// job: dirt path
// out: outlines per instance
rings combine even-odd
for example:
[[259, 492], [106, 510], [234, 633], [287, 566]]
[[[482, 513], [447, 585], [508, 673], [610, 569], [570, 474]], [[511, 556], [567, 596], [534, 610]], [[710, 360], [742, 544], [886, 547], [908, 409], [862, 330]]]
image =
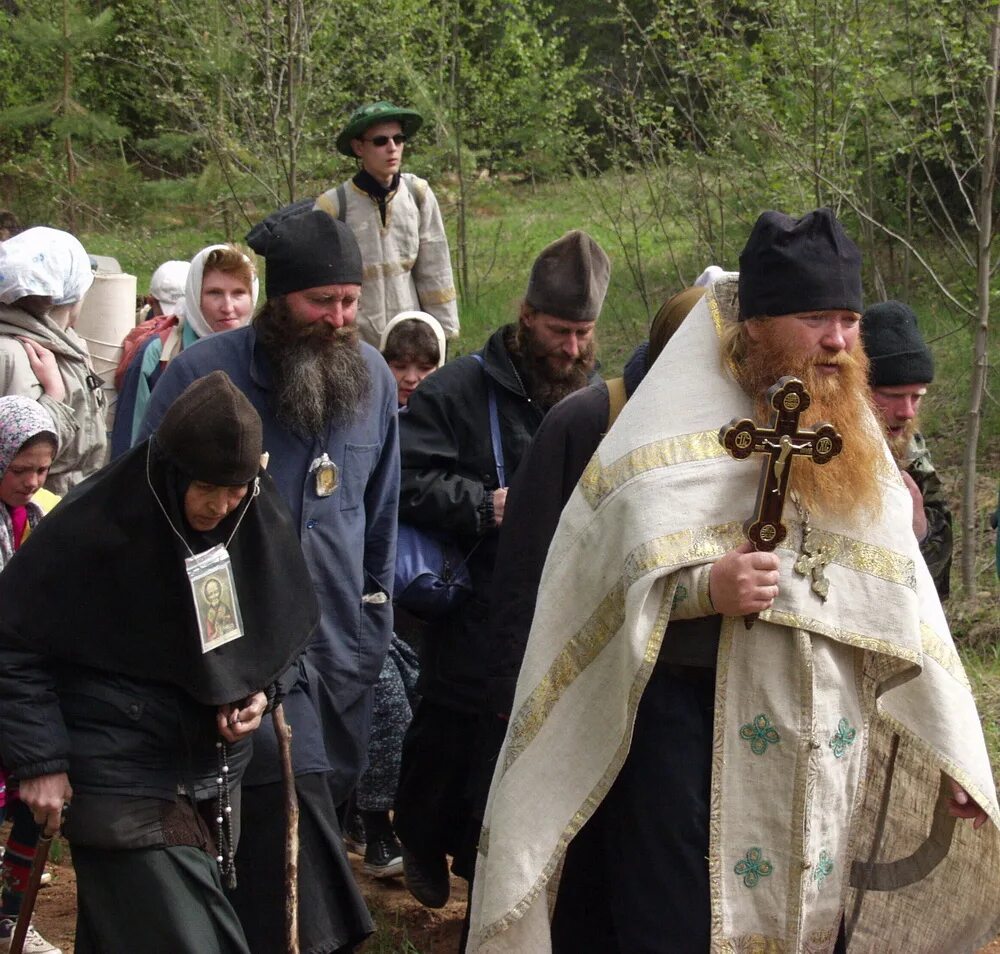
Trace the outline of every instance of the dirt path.
[[[464, 880], [452, 879], [452, 898], [444, 909], [434, 911], [424, 908], [409, 895], [399, 877], [377, 881], [361, 873], [360, 859], [352, 855], [351, 860], [378, 927], [377, 934], [362, 948], [365, 954], [457, 954], [466, 897]], [[64, 954], [72, 954], [75, 922], [75, 877], [66, 852], [58, 864], [52, 865], [53, 883], [39, 893], [35, 925], [45, 938], [61, 947]], [[978, 954], [1000, 954], [1000, 937], [981, 950]]]
[[[377, 932], [363, 948], [365, 954], [389, 954], [394, 951], [409, 954], [453, 954], [458, 950], [466, 898], [465, 882], [460, 879], [452, 879], [452, 898], [443, 909], [433, 911], [425, 908], [411, 897], [400, 878], [376, 880], [362, 874], [360, 858], [350, 855], [351, 861], [378, 928]], [[76, 913], [76, 880], [67, 849], [63, 848], [59, 862], [48, 866], [53, 875], [52, 883], [40, 891], [36, 907], [35, 926], [48, 941], [60, 947], [64, 954], [73, 954]]]

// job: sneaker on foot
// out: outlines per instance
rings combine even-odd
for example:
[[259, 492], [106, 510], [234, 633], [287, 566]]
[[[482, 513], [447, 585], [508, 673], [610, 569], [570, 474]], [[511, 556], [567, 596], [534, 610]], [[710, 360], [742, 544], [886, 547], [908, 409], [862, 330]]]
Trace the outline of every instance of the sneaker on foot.
[[348, 851], [358, 855], [364, 855], [366, 851], [366, 835], [364, 821], [359, 812], [353, 811], [346, 816], [344, 823], [343, 831], [345, 846]]
[[430, 908], [441, 908], [447, 903], [450, 893], [450, 881], [446, 856], [435, 858], [419, 858], [403, 847], [402, 854], [405, 884], [410, 893], [423, 905]]
[[403, 862], [400, 844], [393, 834], [391, 833], [378, 837], [369, 838], [364, 855], [363, 871], [367, 874], [377, 878], [383, 878], [397, 876], [403, 873]]
[[[42, 937], [31, 924], [27, 932], [23, 948], [23, 954], [62, 954], [61, 949], [51, 944]], [[5, 918], [0, 921], [0, 952], [9, 952], [11, 940], [16, 926], [16, 918]]]

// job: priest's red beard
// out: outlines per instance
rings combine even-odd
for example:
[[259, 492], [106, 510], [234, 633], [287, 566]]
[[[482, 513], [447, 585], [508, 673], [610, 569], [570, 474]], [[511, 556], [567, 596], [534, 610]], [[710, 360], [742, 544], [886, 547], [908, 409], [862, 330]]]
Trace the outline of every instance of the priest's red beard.
[[[874, 519], [881, 511], [881, 490], [877, 476], [884, 460], [883, 436], [873, 427], [868, 394], [868, 359], [859, 341], [851, 350], [805, 357], [780, 336], [777, 329], [765, 320], [760, 322], [760, 334], [757, 342], [745, 337], [745, 352], [738, 364], [738, 379], [746, 391], [754, 397], [756, 422], [769, 426], [773, 410], [765, 397], [767, 390], [782, 376], [791, 375], [803, 381], [811, 397], [811, 406], [800, 416], [800, 427], [811, 427], [820, 422], [831, 423], [843, 438], [843, 448], [840, 454], [825, 465], [816, 465], [804, 457], [798, 458], [792, 467], [789, 487], [797, 494], [803, 506], [813, 513], [847, 517], [863, 514]], [[839, 368], [835, 375], [817, 372], [816, 365], [833, 364]]]

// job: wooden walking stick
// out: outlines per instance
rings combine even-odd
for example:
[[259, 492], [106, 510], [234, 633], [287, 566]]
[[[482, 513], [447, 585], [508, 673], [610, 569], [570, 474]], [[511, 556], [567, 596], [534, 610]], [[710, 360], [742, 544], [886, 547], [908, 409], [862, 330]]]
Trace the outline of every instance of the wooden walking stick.
[[10, 944], [9, 954], [22, 954], [27, 933], [29, 929], [38, 892], [49, 854], [51, 843], [55, 833], [46, 829], [39, 840], [23, 897], [20, 910]]
[[299, 846], [298, 833], [299, 811], [291, 753], [292, 730], [284, 718], [283, 706], [279, 702], [272, 713], [282, 771], [284, 795], [286, 831], [285, 846], [285, 903], [286, 951], [290, 954], [299, 954], [298, 909], [298, 852]]

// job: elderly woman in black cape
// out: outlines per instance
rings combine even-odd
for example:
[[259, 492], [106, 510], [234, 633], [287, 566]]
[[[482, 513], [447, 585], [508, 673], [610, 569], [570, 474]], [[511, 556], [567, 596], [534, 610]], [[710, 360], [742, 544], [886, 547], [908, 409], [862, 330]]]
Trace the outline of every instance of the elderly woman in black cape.
[[[77, 954], [124, 951], [247, 954], [244, 933], [222, 889], [223, 878], [231, 883], [241, 775], [250, 755], [250, 739], [286, 670], [294, 663], [319, 619], [317, 605], [294, 529], [278, 492], [261, 469], [261, 422], [254, 408], [221, 371], [194, 382], [174, 403], [154, 435], [74, 490], [35, 531], [0, 577], [0, 758], [20, 783], [21, 797], [50, 831], [58, 827], [64, 804], [69, 804], [64, 824], [78, 878]], [[222, 632], [207, 633], [204, 598], [206, 573], [221, 581], [235, 618]]]

